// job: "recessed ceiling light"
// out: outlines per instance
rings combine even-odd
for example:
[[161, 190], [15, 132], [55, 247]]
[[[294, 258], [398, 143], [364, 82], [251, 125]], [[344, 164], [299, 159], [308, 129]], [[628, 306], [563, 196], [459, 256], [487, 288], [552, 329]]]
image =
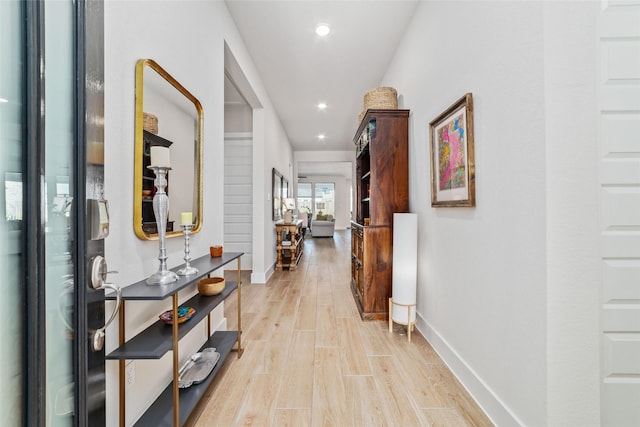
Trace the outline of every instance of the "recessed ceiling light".
[[8, 100], [4, 98], [0, 98], [0, 103], [8, 103]]
[[316, 28], [316, 34], [319, 36], [323, 37], [327, 36], [330, 32], [330, 29], [328, 25], [326, 24], [319, 24]]
[[327, 104], [322, 102], [317, 105], [317, 107], [321, 110], [323, 110], [327, 108]]
[[326, 136], [323, 134], [319, 134], [318, 137], [318, 139], [322, 141], [323, 140], [324, 140]]

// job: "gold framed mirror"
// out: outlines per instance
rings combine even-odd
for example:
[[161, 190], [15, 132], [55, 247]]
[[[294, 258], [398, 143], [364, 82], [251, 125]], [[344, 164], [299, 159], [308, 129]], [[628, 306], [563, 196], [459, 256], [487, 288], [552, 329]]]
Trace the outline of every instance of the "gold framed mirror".
[[157, 225], [153, 209], [153, 197], [155, 193], [154, 172], [146, 167], [150, 164], [150, 146], [168, 146], [171, 169], [167, 175], [168, 186], [166, 190], [169, 200], [169, 210], [166, 230], [166, 237], [182, 236], [182, 231], [180, 225], [181, 213], [188, 212], [192, 213], [193, 221], [192, 233], [197, 233], [202, 227], [202, 185], [203, 109], [199, 101], [165, 70], [152, 59], [139, 59], [136, 64], [135, 137], [134, 174], [134, 230], [137, 237], [144, 240], [158, 240]]

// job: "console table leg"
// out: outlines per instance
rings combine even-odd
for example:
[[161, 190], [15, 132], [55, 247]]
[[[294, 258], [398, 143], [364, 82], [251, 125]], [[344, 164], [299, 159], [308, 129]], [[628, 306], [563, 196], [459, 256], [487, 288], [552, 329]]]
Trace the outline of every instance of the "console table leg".
[[238, 300], [237, 305], [238, 325], [237, 329], [238, 329], [237, 333], [238, 349], [238, 359], [242, 356], [243, 351], [241, 341], [242, 330], [241, 321], [241, 290], [242, 286], [241, 275], [241, 259], [242, 258], [238, 257], [237, 262], [238, 266], [237, 273], [237, 279], [238, 287], [237, 285]]
[[178, 381], [179, 363], [178, 340], [178, 293], [175, 293], [172, 298], [173, 300], [173, 319], [172, 323], [173, 337], [173, 401], [174, 405], [173, 409], [174, 413], [174, 427], [180, 427], [179, 412], [179, 392]]
[[[120, 415], [119, 423], [120, 427], [126, 427], [126, 363], [125, 365], [126, 360], [119, 360], [119, 417]], [[122, 299], [119, 314], [119, 346], [125, 345], [125, 301]]]

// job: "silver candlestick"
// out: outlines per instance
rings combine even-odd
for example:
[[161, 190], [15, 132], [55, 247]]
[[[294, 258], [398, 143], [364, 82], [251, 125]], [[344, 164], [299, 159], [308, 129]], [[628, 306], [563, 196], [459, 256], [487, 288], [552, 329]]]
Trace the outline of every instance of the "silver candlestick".
[[178, 275], [185, 276], [194, 274], [198, 273], [198, 269], [190, 265], [191, 258], [190, 255], [190, 248], [189, 237], [191, 233], [192, 227], [193, 229], [193, 224], [182, 224], [185, 243], [185, 255], [183, 259], [185, 260], [185, 267], [177, 271]]
[[160, 263], [158, 271], [151, 275], [147, 280], [147, 284], [156, 285], [162, 285], [171, 283], [178, 280], [178, 275], [174, 272], [167, 269], [167, 259], [165, 243], [166, 235], [166, 225], [169, 207], [169, 200], [165, 190], [167, 183], [166, 175], [170, 167], [156, 166], [148, 166], [148, 168], [153, 170], [156, 176], [154, 181], [157, 191], [153, 199], [153, 210], [156, 218], [159, 243], [159, 254], [158, 259]]

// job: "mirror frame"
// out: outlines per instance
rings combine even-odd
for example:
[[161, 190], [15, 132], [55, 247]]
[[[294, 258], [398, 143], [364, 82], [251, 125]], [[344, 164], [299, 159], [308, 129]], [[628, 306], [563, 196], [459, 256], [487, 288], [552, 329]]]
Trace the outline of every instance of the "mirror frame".
[[[201, 103], [185, 88], [165, 70], [152, 59], [139, 59], [136, 64], [135, 133], [134, 176], [134, 230], [137, 237], [143, 240], [158, 240], [158, 234], [147, 234], [142, 227], [142, 203], [143, 173], [142, 169], [144, 145], [143, 135], [144, 81], [144, 71], [146, 67], [151, 68], [194, 104], [197, 114], [196, 145], [195, 150], [196, 158], [194, 158], [196, 195], [194, 216], [195, 222], [191, 233], [196, 233], [200, 231], [202, 225], [203, 207], [202, 173], [203, 155], [203, 109]], [[183, 235], [182, 231], [166, 231], [166, 237], [174, 237]]]

